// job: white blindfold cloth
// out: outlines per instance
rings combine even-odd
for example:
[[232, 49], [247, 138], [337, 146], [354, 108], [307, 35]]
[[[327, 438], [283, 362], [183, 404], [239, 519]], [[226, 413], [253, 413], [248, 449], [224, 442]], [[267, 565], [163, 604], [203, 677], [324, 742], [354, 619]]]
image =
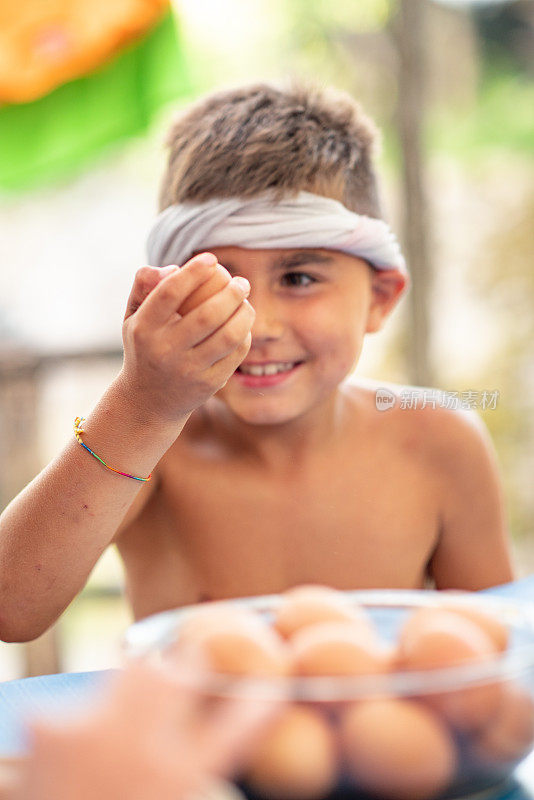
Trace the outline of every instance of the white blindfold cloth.
[[214, 199], [203, 203], [189, 202], [172, 205], [158, 215], [148, 235], [147, 244], [148, 264], [160, 267], [175, 264], [181, 266], [195, 253], [225, 246], [235, 246], [250, 249], [332, 249], [363, 259], [379, 270], [395, 270], [407, 277], [406, 265], [397, 240], [386, 222], [352, 212], [338, 201], [307, 192], [300, 192], [297, 196], [276, 200], [268, 194], [248, 199], [228, 198]]

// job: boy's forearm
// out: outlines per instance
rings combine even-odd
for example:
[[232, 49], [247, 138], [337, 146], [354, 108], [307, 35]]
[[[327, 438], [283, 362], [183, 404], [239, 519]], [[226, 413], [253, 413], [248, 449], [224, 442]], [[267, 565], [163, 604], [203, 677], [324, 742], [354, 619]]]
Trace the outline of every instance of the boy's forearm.
[[[77, 593], [81, 590], [98, 559], [110, 542], [143, 483], [117, 474], [107, 469], [72, 437], [63, 452], [15, 498], [0, 517], [0, 639], [11, 641], [35, 638], [53, 623]], [[84, 423], [84, 442], [110, 465], [132, 475], [147, 476], [183, 429], [188, 416], [163, 424], [147, 410], [136, 407], [131, 394], [119, 375]]]

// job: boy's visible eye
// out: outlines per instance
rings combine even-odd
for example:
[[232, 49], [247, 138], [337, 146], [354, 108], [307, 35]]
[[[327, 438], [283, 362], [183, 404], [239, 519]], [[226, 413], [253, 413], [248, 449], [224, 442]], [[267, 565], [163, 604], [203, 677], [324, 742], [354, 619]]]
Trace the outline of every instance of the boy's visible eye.
[[282, 277], [282, 282], [286, 285], [297, 287], [307, 287], [318, 281], [315, 278], [307, 273], [301, 272], [287, 272]]

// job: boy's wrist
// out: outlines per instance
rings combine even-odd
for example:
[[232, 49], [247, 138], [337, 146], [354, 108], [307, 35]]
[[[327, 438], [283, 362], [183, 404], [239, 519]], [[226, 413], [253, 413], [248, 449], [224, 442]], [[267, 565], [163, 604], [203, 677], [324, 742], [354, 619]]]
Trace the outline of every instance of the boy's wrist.
[[191, 412], [185, 413], [178, 411], [174, 414], [162, 414], [161, 410], [155, 406], [150, 397], [141, 396], [137, 388], [131, 384], [122, 370], [109, 388], [110, 397], [128, 418], [133, 428], [140, 427], [144, 430], [148, 429], [156, 433], [163, 433], [167, 431], [175, 437], [179, 434], [187, 421]]
[[110, 385], [95, 408], [87, 415], [83, 423], [84, 433], [84, 443], [101, 458], [115, 468], [132, 475], [147, 476], [180, 434], [189, 416], [184, 415], [171, 420], [162, 419], [150, 408], [149, 403], [145, 406], [121, 373]]

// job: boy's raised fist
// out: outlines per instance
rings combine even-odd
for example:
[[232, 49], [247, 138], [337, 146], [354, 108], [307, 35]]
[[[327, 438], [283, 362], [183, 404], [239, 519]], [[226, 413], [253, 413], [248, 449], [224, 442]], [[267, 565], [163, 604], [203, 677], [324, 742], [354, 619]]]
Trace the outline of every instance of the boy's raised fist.
[[253, 307], [246, 301], [251, 285], [243, 278], [233, 277], [218, 263], [214, 254], [202, 253], [190, 259], [183, 267], [170, 266], [162, 268], [144, 267], [138, 271], [130, 296], [123, 326], [124, 362], [120, 378], [129, 402], [141, 413], [162, 420], [179, 420], [204, 403], [223, 386], [246, 356], [251, 344], [251, 331], [255, 316]]

